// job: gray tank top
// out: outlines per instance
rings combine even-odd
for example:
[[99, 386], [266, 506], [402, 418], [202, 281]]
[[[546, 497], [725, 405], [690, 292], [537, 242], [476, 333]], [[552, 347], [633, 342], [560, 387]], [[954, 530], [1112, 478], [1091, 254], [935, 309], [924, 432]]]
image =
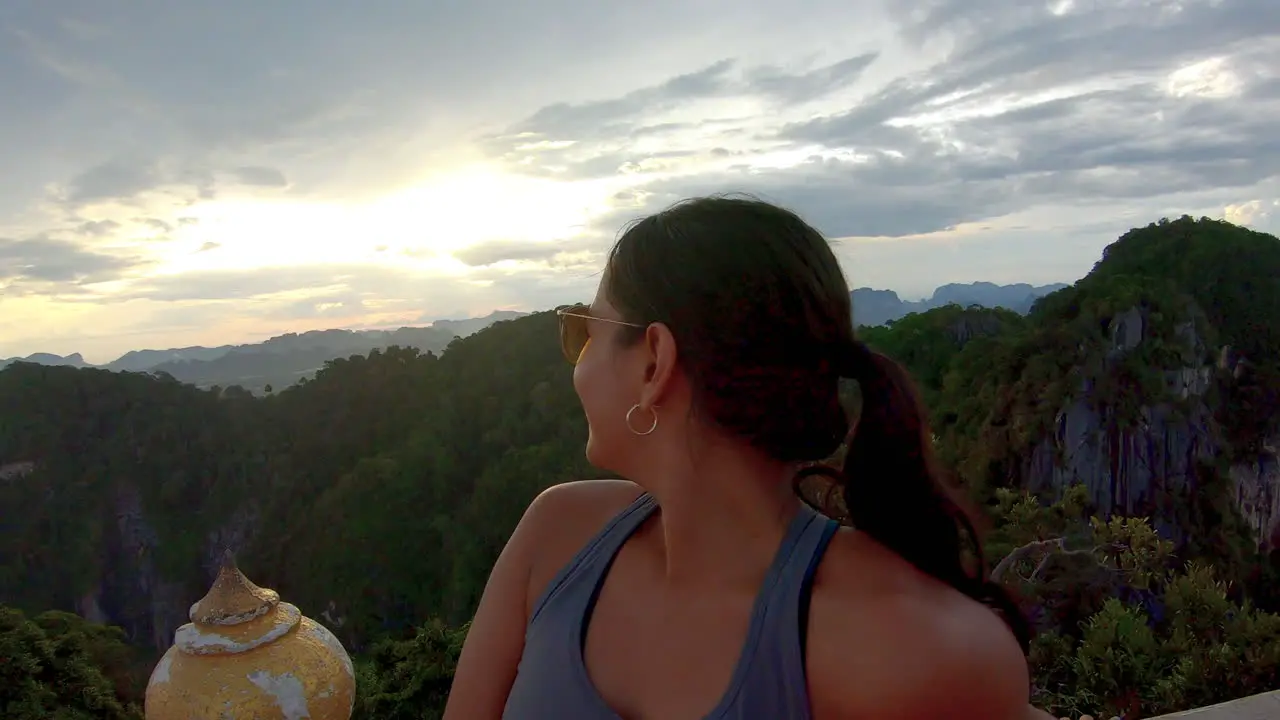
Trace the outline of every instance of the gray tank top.
[[[612, 561], [627, 539], [658, 507], [650, 495], [643, 494], [614, 518], [558, 573], [538, 600], [526, 630], [525, 644], [517, 675], [504, 709], [503, 720], [621, 720], [596, 690], [588, 676], [583, 653], [586, 627]], [[813, 574], [838, 524], [803, 504], [800, 511], [792, 520], [756, 598], [745, 642], [726, 692], [705, 720], [807, 720], [811, 718], [804, 666], [804, 651], [809, 593]]]

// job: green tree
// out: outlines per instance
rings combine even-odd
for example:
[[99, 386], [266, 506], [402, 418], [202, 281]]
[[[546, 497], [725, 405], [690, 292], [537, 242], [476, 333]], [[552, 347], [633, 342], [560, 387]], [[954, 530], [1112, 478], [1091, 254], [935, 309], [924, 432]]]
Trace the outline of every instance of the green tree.
[[358, 699], [352, 720], [437, 720], [441, 718], [468, 627], [451, 628], [438, 620], [432, 620], [417, 629], [413, 637], [406, 640], [384, 640], [374, 646], [368, 656], [358, 664]]
[[29, 620], [18, 610], [0, 606], [0, 707], [6, 720], [141, 720], [140, 706], [128, 702], [129, 690], [116, 686], [104, 673], [101, 663], [120, 661], [129, 657], [130, 652], [123, 642], [123, 634], [115, 629], [91, 626], [78, 618], [61, 613], [45, 614]]

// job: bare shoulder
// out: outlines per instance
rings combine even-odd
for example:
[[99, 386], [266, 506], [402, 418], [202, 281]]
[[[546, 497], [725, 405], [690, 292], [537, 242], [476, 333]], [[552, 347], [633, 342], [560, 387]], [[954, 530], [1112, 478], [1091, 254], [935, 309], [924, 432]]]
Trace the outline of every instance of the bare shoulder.
[[483, 593], [459, 659], [444, 716], [449, 720], [500, 716], [517, 673], [524, 646], [524, 635], [533, 602], [557, 571], [610, 518], [641, 493], [637, 486], [619, 481], [587, 481], [558, 485], [540, 493], [530, 504], [495, 563]]
[[605, 525], [643, 493], [642, 489], [631, 481], [607, 479], [574, 481], [555, 485], [541, 492], [531, 503], [521, 524], [527, 526], [524, 540], [532, 546], [529, 550], [530, 565], [528, 603], [531, 612], [532, 605], [555, 576]]
[[816, 719], [940, 720], [979, 717], [994, 720], [1022, 720], [1028, 716], [1029, 679], [1026, 660], [1015, 638], [999, 616], [980, 603], [922, 573], [894, 553], [859, 532], [844, 530], [837, 534], [815, 577], [809, 626], [808, 679]]

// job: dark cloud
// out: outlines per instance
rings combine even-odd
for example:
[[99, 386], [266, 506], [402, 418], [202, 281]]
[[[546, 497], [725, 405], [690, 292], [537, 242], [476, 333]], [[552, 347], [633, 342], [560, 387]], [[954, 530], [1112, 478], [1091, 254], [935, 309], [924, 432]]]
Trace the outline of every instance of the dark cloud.
[[695, 102], [734, 97], [755, 97], [780, 105], [795, 106], [820, 99], [853, 84], [877, 58], [879, 53], [865, 53], [814, 69], [795, 71], [772, 65], [752, 66], [739, 70], [736, 60], [727, 59], [613, 99], [574, 104], [562, 103], [547, 106], [499, 134], [483, 139], [488, 150], [526, 172], [573, 179], [601, 177], [637, 171], [651, 162], [675, 158], [690, 158], [705, 153], [705, 149], [637, 150], [632, 141], [668, 136], [682, 131], [695, 130], [720, 132], [728, 136], [739, 131], [744, 118], [716, 118], [693, 122], [651, 122], [651, 118]]
[[222, 247], [221, 243], [211, 241], [207, 241], [201, 245], [201, 247], [195, 252], [200, 253], [211, 251]]
[[79, 174], [69, 182], [66, 192], [66, 199], [73, 204], [82, 204], [101, 200], [131, 197], [157, 185], [162, 181], [155, 167], [149, 164], [113, 160], [95, 166]]
[[276, 168], [257, 166], [241, 166], [232, 171], [233, 175], [242, 183], [248, 185], [266, 187], [284, 187], [288, 185], [288, 181], [282, 172]]
[[[283, 188], [288, 186], [288, 180], [279, 169], [263, 166], [237, 166], [221, 172], [194, 160], [181, 162], [170, 159], [131, 159], [117, 158], [96, 165], [72, 178], [62, 192], [62, 198], [68, 205], [77, 206], [105, 201], [130, 202], [145, 192], [164, 190], [186, 199], [212, 199], [219, 193], [219, 174], [224, 182], [259, 187]], [[166, 222], [155, 218], [142, 217], [135, 220], [167, 232], [173, 228]], [[181, 222], [192, 225], [197, 221], [192, 218], [184, 218]]]
[[[1271, 119], [1280, 115], [1280, 5], [1233, 0], [1185, 5], [1179, 12], [1153, 12], [1150, 7], [1124, 3], [1058, 17], [1037, 5], [997, 13], [1006, 6], [991, 0], [971, 2], [933, 2], [901, 19], [912, 36], [933, 43], [946, 35], [956, 48], [935, 66], [890, 82], [846, 110], [760, 132], [757, 153], [737, 151], [739, 166], [657, 179], [637, 189], [643, 201], [618, 213], [654, 211], [686, 195], [743, 191], [796, 207], [829, 234], [899, 236], [934, 232], [1040, 205], [1067, 206], [1120, 199], [1149, 204], [1153, 199], [1210, 190], [1247, 189], [1280, 176], [1280, 142]], [[765, 150], [816, 146], [826, 148], [794, 168], [753, 167], [753, 155]], [[645, 155], [623, 147], [576, 158], [576, 168], [589, 175]], [[1179, 78], [1174, 71], [1205, 60], [1205, 78]], [[850, 74], [860, 73], [858, 58], [850, 58]]]
[[[1043, 28], [1057, 22], [1082, 29], [1078, 34], [1088, 43], [1087, 49], [1095, 49], [1095, 40], [1100, 29], [1148, 27], [1157, 32], [1168, 25], [1187, 27], [1204, 20], [1212, 21], [1200, 27], [1205, 35], [1234, 41], [1243, 34], [1275, 31], [1278, 11], [1274, 4], [1249, 0], [1112, 0], [1106, 3], [1071, 1], [1054, 3], [1009, 3], [1004, 0], [919, 0], [912, 3], [889, 4], [889, 10], [903, 36], [919, 45], [945, 40], [964, 46], [991, 45], [990, 39], [1038, 33]], [[1129, 44], [1138, 48], [1148, 41], [1139, 31], [1128, 36]], [[1125, 46], [1110, 49], [1120, 55], [1127, 55]], [[1088, 60], [1083, 51], [1079, 57]]]
[[806, 72], [791, 73], [775, 66], [762, 66], [749, 69], [746, 74], [746, 90], [752, 94], [765, 96], [781, 103], [803, 103], [822, 98], [835, 90], [852, 85], [880, 55], [873, 52], [850, 57], [829, 65]]
[[75, 230], [80, 234], [90, 236], [102, 236], [107, 235], [118, 229], [121, 225], [117, 222], [112, 220], [103, 220], [99, 221], [86, 221], [80, 224]]
[[643, 117], [674, 108], [678, 104], [725, 95], [735, 88], [727, 76], [735, 62], [727, 58], [697, 71], [674, 77], [660, 84], [634, 91], [615, 99], [577, 104], [559, 103], [543, 107], [528, 118], [514, 125], [496, 140], [522, 144], [538, 140], [575, 140], [579, 138], [615, 134], [618, 128], [628, 128]]
[[[807, 16], [858, 15], [833, 0], [810, 0], [799, 10], [764, 2], [727, 13], [718, 4], [660, 0], [623, 6], [568, 0], [522, 3], [511, 0], [411, 3], [383, 0], [358, 3], [342, 0], [228, 0], [213, 4], [167, 3], [162, 8], [123, 0], [65, 0], [59, 3], [9, 2], [0, 11], [7, 41], [0, 43], [0, 76], [5, 78], [5, 114], [0, 120], [0, 157], [21, 159], [17, 166], [47, 165], [40, 185], [69, 177], [64, 163], [45, 150], [55, 137], [60, 158], [93, 157], [138, 150], [191, 161], [232, 158], [257, 165], [283, 163], [290, 184], [306, 187], [352, 181], [356, 163], [367, 186], [390, 165], [406, 173], [418, 170], [418, 154], [381, 152], [414, 143], [428, 150], [456, 146], [460, 135], [559, 97], [585, 97], [634, 84], [638, 75], [709, 63], [708, 46], [727, 44], [727, 55], [752, 47], [763, 23], [775, 39], [781, 22], [802, 38], [814, 24]], [[116, 197], [121, 186], [144, 187], [145, 176], [115, 174], [103, 186], [86, 183], [79, 196]], [[671, 93], [698, 92], [706, 79], [694, 76], [668, 86]], [[335, 162], [349, 172], [332, 174]]]
[[471, 267], [481, 267], [494, 265], [503, 261], [525, 261], [555, 264], [557, 259], [582, 253], [594, 254], [602, 252], [607, 247], [596, 237], [589, 236], [581, 238], [550, 242], [495, 241], [474, 245], [451, 253], [456, 259]]
[[21, 239], [0, 239], [0, 282], [12, 283], [27, 282], [62, 284], [85, 284], [120, 279], [130, 270], [146, 264], [139, 258], [95, 252], [73, 242], [42, 235]]
[[732, 96], [762, 96], [783, 103], [801, 103], [818, 99], [853, 83], [877, 57], [878, 53], [866, 53], [809, 71], [791, 72], [777, 66], [752, 66], [736, 74], [737, 60], [724, 59], [694, 72], [678, 75], [658, 84], [636, 90], [617, 98], [577, 104], [559, 103], [543, 107], [528, 118], [512, 126], [494, 141], [523, 144], [539, 140], [556, 141], [577, 141], [599, 137], [615, 137], [621, 128], [636, 136], [653, 134], [690, 127], [692, 123], [665, 123], [645, 125], [645, 119], [692, 102]]
[[[1138, 8], [1122, 7], [1057, 18], [1044, 11], [1027, 15], [1014, 13], [985, 27], [975, 19], [980, 7], [937, 2], [937, 19], [909, 26], [914, 29], [950, 26], [972, 18], [976, 24], [961, 46], [944, 61], [919, 74], [899, 78], [845, 112], [789, 126], [782, 133], [786, 139], [821, 143], [836, 147], [859, 146], [903, 133], [882, 126], [886, 122], [944, 108], [948, 97], [968, 92], [964, 102], [991, 101], [1109, 79], [1170, 72], [1184, 64], [1223, 54], [1276, 59], [1280, 51], [1280, 5], [1239, 0], [1224, 0], [1216, 4], [1198, 4], [1166, 18]], [[1132, 88], [1112, 93], [1122, 103], [1132, 94], [1140, 98], [1147, 88]], [[1026, 24], [1010, 24], [1020, 17]]]
[[881, 158], [874, 169], [863, 163], [816, 158], [792, 168], [760, 172], [744, 170], [697, 174], [690, 177], [656, 182], [646, 187], [640, 203], [619, 209], [599, 221], [600, 232], [615, 231], [630, 220], [665, 207], [685, 197], [722, 194], [746, 194], [795, 209], [827, 236], [895, 236], [926, 233], [945, 229], [1001, 206], [1012, 206], [1014, 201], [1007, 196], [1007, 189], [996, 183], [963, 182], [940, 171], [927, 174], [901, 160]]
[[203, 167], [154, 159], [117, 158], [96, 165], [73, 177], [64, 188], [61, 199], [71, 206], [80, 206], [99, 202], [112, 201], [129, 203], [145, 192], [166, 189], [189, 199], [210, 199], [216, 195], [216, 182], [214, 172]]
[[135, 218], [135, 221], [157, 230], [168, 233], [172, 231], [173, 227], [170, 223], [158, 218], [150, 217], [142, 217], [138, 218]]
[[1233, 99], [1175, 98], [1151, 88], [1104, 91], [1053, 101], [992, 117], [956, 122], [938, 137], [910, 128], [888, 128], [854, 160], [817, 156], [788, 169], [739, 168], [656, 181], [637, 190], [643, 202], [621, 212], [635, 214], [658, 209], [684, 196], [740, 191], [775, 200], [799, 210], [831, 236], [900, 236], [934, 232], [1032, 207], [1118, 201], [1149, 206], [1160, 198], [1236, 188], [1243, 191], [1280, 178], [1280, 140], [1270, 119], [1280, 114], [1280, 102], [1254, 97], [1247, 86]]

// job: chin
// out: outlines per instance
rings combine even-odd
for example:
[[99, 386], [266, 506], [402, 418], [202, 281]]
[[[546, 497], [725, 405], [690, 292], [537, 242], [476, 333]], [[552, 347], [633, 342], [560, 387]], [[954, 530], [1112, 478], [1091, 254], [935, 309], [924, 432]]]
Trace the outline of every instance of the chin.
[[589, 431], [585, 446], [585, 456], [588, 462], [593, 465], [598, 467], [598, 453], [594, 434]]
[[593, 445], [589, 442], [586, 449], [585, 455], [589, 464], [598, 469], [605, 470], [611, 470], [606, 457], [596, 450]]
[[593, 434], [589, 434], [585, 449], [586, 460], [595, 468], [611, 472], [616, 472], [609, 459], [609, 453], [606, 452], [598, 438]]

